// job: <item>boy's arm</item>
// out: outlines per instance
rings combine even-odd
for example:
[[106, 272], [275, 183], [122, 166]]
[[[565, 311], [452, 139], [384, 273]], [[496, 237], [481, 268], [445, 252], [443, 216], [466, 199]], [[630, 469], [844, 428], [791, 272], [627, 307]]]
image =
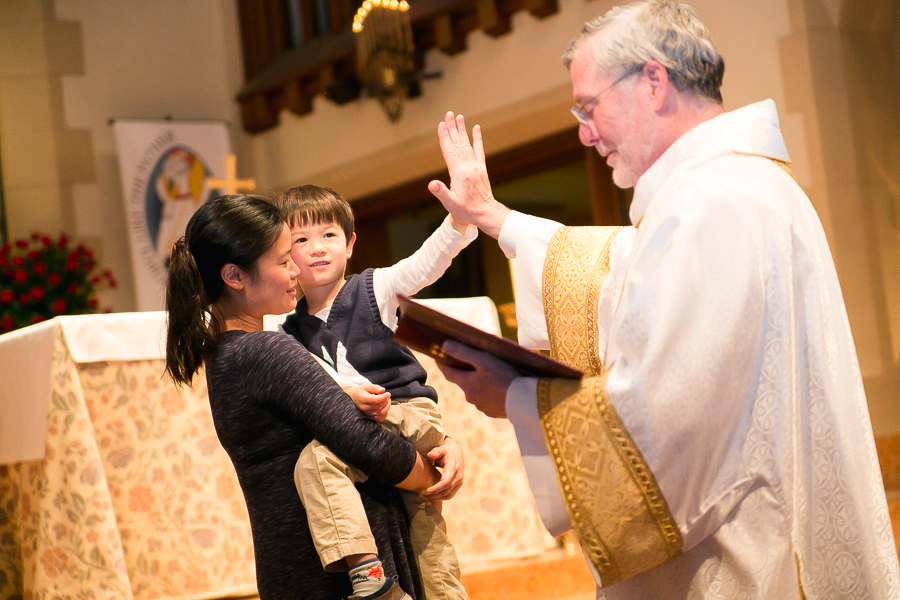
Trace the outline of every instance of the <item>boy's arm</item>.
[[[373, 275], [373, 287], [381, 318], [385, 325], [394, 330], [397, 325], [397, 293], [411, 295], [437, 280], [446, 270], [454, 257], [477, 237], [478, 229], [471, 225], [454, 224], [449, 214], [439, 228], [423, 243], [422, 247], [413, 254], [390, 267], [375, 269]], [[464, 229], [465, 233], [460, 233], [457, 227]]]

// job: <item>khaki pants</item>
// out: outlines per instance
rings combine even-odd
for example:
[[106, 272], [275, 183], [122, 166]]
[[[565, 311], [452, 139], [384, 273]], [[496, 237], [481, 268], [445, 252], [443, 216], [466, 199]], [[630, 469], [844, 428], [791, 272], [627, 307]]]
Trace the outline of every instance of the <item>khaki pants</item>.
[[[379, 554], [360, 499], [354, 484], [368, 480], [366, 474], [342, 461], [325, 446], [314, 440], [302, 451], [295, 468], [295, 484], [306, 511], [313, 540], [325, 570], [331, 572], [347, 571], [344, 557], [356, 554]], [[415, 493], [400, 490], [410, 521], [410, 538], [422, 578], [427, 600], [467, 600], [468, 596], [459, 580], [460, 572], [455, 551], [446, 533], [446, 524], [438, 510]], [[411, 442], [422, 455], [443, 442], [445, 436], [440, 414], [435, 403], [427, 398], [415, 398], [405, 401], [392, 403], [383, 426], [395, 434]]]

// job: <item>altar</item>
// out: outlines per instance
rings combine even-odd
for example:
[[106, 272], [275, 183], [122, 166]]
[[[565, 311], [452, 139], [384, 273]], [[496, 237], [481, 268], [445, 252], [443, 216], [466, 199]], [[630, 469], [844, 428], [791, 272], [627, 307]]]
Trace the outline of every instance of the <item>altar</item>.
[[[214, 432], [202, 372], [192, 388], [176, 388], [164, 374], [165, 312], [62, 317], [0, 337], [0, 597], [145, 599], [168, 598], [206, 599], [255, 593], [253, 551], [246, 508], [232, 467]], [[445, 381], [431, 359], [419, 356], [429, 374], [429, 383], [437, 388], [447, 431], [462, 445], [466, 460], [466, 483], [455, 499], [444, 504], [444, 515], [463, 568], [489, 561], [540, 555], [555, 544], [537, 518], [511, 426], [507, 421], [488, 418], [466, 403], [458, 387]], [[488, 331], [499, 332], [496, 310], [488, 298], [430, 301], [434, 307]]]

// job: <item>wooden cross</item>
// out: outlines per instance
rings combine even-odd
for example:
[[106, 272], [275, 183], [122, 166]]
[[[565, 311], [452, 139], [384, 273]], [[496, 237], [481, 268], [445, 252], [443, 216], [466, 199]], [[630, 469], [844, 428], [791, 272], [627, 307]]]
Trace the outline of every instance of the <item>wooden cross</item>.
[[207, 178], [207, 182], [210, 189], [219, 189], [230, 195], [238, 192], [238, 190], [251, 191], [256, 188], [255, 178], [239, 179], [236, 178], [236, 155], [230, 153], [225, 156], [225, 170], [226, 174], [224, 179], [220, 179], [211, 177]]

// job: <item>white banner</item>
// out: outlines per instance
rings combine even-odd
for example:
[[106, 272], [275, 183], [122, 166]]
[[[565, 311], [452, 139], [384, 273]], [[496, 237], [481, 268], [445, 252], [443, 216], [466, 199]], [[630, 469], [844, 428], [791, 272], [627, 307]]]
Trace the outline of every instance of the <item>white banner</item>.
[[196, 209], [211, 196], [207, 181], [208, 177], [225, 178], [225, 156], [231, 149], [225, 122], [209, 122], [116, 120], [114, 128], [119, 154], [119, 161], [135, 285], [137, 307], [139, 311], [160, 310], [164, 308], [166, 264], [173, 242], [183, 235], [186, 224]]

